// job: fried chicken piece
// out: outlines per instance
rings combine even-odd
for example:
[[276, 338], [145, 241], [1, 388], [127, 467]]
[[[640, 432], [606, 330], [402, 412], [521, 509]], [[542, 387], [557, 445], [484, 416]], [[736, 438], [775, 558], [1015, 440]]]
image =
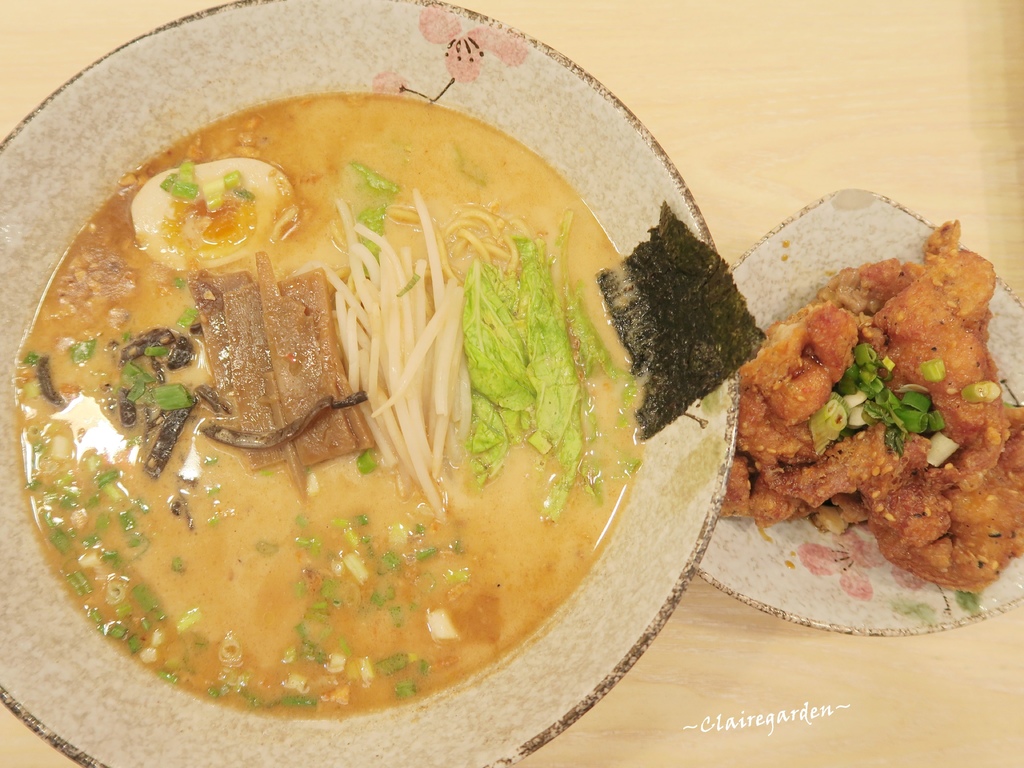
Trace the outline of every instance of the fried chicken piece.
[[746, 456], [738, 453], [734, 455], [729, 474], [727, 478], [726, 491], [721, 510], [722, 516], [732, 516], [745, 514], [749, 504], [751, 489], [751, 470], [750, 463]]
[[959, 252], [960, 246], [961, 227], [958, 220], [945, 223], [933, 231], [924, 245], [923, 254], [925, 264], [929, 264]]
[[882, 553], [889, 561], [921, 578], [945, 587], [970, 591], [979, 591], [995, 581], [1011, 560], [1024, 554], [1024, 409], [1009, 409], [1013, 432], [996, 466], [985, 473], [981, 484], [968, 490], [956, 486], [944, 494], [944, 500], [949, 506], [949, 524], [946, 532], [930, 541], [919, 543], [886, 520], [873, 516], [869, 523]]
[[837, 495], [865, 492], [868, 500], [882, 497], [901, 485], [906, 477], [927, 467], [928, 439], [913, 434], [906, 440], [903, 456], [898, 456], [885, 445], [885, 425], [879, 423], [831, 445], [815, 463], [803, 466], [777, 468], [763, 472], [768, 485], [778, 492], [799, 498], [812, 507], [818, 507]]
[[813, 462], [816, 457], [807, 421], [829, 398], [832, 388], [852, 361], [852, 349], [857, 339], [857, 324], [852, 314], [831, 304], [819, 304], [805, 308], [789, 319], [770, 327], [764, 344], [755, 359], [740, 368], [741, 390], [737, 446], [751, 458], [758, 469], [780, 464]]
[[763, 476], [754, 471], [750, 460], [742, 454], [737, 454], [734, 458], [727, 482], [726, 493], [721, 510], [722, 516], [745, 516], [754, 518], [759, 527], [768, 527], [776, 523], [810, 515], [814, 510], [795, 497], [779, 493], [768, 486]]
[[[874, 316], [873, 323], [888, 339], [879, 356], [888, 356], [896, 363], [889, 386], [895, 390], [907, 384], [926, 387], [934, 407], [945, 419], [944, 433], [961, 446], [953, 458], [953, 464], [966, 475], [985, 471], [995, 465], [1008, 435], [1007, 420], [1002, 402], [970, 403], [960, 393], [969, 385], [983, 380], [998, 381], [998, 372], [995, 363], [987, 348], [989, 311], [988, 304], [994, 292], [995, 276], [991, 264], [971, 251], [949, 251], [950, 230], [944, 226], [929, 241], [930, 263], [922, 275], [889, 301]], [[941, 382], [926, 382], [921, 371], [921, 364], [937, 358], [944, 362], [947, 377]]]
[[904, 263], [895, 258], [864, 265], [858, 268], [844, 268], [818, 293], [818, 301], [831, 303], [856, 315], [862, 315], [869, 318], [879, 311], [887, 302], [920, 276], [925, 269], [922, 265], [910, 262]]

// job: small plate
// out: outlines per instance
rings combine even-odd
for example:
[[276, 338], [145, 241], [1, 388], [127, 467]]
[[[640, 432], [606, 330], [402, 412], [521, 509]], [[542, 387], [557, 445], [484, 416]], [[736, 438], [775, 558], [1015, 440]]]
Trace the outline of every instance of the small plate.
[[[748, 518], [722, 518], [701, 563], [701, 575], [707, 581], [744, 602], [779, 617], [808, 626], [859, 635], [910, 635], [949, 629], [980, 620], [1012, 608], [1024, 600], [1024, 559], [1014, 560], [997, 581], [978, 595], [940, 588], [893, 566], [881, 556], [872, 534], [857, 526], [840, 535], [821, 533], [806, 519], [761, 530]], [[767, 235], [740, 260], [734, 270], [735, 279], [760, 327], [788, 316], [814, 298], [818, 289], [841, 268], [895, 257], [905, 261], [922, 261], [922, 245], [934, 228], [929, 222], [889, 199], [863, 190], [842, 190], [813, 203]], [[1014, 393], [1024, 392], [1024, 353], [1019, 342], [1020, 327], [1024, 327], [1024, 307], [1001, 280], [991, 303], [990, 346], [1002, 376]]]

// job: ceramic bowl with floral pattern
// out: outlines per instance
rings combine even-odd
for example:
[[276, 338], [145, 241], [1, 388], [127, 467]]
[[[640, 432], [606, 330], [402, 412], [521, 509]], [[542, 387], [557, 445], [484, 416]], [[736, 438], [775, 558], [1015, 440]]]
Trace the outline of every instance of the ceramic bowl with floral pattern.
[[[749, 518], [721, 518], [700, 566], [703, 578], [730, 594], [773, 615], [806, 625], [853, 634], [878, 635], [908, 635], [954, 628], [1004, 611], [1024, 601], [1024, 560], [1014, 560], [995, 583], [977, 594], [938, 587], [890, 564], [881, 554], [873, 536], [864, 526], [853, 526], [841, 534], [823, 533], [807, 520], [792, 521], [761, 530]], [[889, 258], [922, 262], [922, 247], [934, 227], [905, 208], [881, 196], [861, 190], [843, 190], [810, 205], [764, 237], [735, 265], [734, 276], [760, 328], [785, 318], [813, 299], [820, 287], [839, 270]], [[1018, 339], [1024, 319], [1024, 308], [1004, 283], [999, 280], [991, 305], [990, 347], [1008, 392], [1024, 392], [1024, 353]]]
[[[528, 146], [560, 172], [585, 200], [621, 254], [629, 253], [656, 223], [663, 200], [704, 240], [711, 239], [683, 180], [650, 134], [612, 94], [556, 51], [498, 22], [445, 4], [380, 0], [250, 0], [213, 9], [168, 25], [127, 44], [88, 68], [52, 95], [0, 145], [0, 316], [7, 328], [26, 328], [48, 275], [76, 232], [116, 186], [120, 176], [198, 126], [250, 106], [300, 94], [331, 92], [387, 93], [439, 103], [480, 118]], [[25, 481], [14, 429], [13, 397], [1, 408], [0, 482], [9, 500], [0, 511], [0, 699], [42, 737], [82, 765], [134, 766], [315, 765], [454, 767], [511, 764], [563, 731], [616, 683], [647, 647], [681, 598], [708, 539], [722, 498], [735, 425], [736, 382], [729, 382], [700, 413], [707, 426], [683, 418], [649, 442], [640, 479], [591, 575], [533, 638], [486, 671], [446, 692], [381, 711], [337, 720], [283, 719], [222, 707], [175, 689], [113, 648], [67, 600], [44, 558], [27, 502], [20, 495]], [[3, 379], [12, 382], [18, 332], [0, 337]]]

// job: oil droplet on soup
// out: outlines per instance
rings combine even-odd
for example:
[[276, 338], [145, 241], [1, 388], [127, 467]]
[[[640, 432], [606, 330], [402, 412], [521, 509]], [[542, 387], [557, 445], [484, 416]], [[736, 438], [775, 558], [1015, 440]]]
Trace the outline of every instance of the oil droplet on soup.
[[[406, 99], [334, 95], [286, 101], [248, 111], [207, 127], [142, 165], [81, 230], [56, 271], [20, 353], [16, 379], [30, 505], [52, 565], [89, 622], [152, 673], [197, 695], [280, 713], [337, 716], [420, 698], [481, 671], [540, 630], [593, 566], [641, 457], [631, 421], [626, 359], [602, 312], [594, 275], [620, 258], [584, 203], [558, 174], [512, 138], [456, 112]], [[353, 392], [366, 392], [367, 402], [340, 409], [326, 407]], [[298, 436], [280, 436], [306, 417]], [[304, 412], [320, 396], [323, 412]]]

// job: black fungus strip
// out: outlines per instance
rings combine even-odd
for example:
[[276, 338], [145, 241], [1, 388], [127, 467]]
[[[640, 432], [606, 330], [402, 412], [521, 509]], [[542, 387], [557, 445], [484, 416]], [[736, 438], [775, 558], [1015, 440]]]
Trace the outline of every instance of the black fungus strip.
[[187, 525], [190, 530], [194, 529], [194, 523], [193, 518], [189, 510], [187, 499], [181, 496], [176, 496], [170, 503], [170, 509], [173, 515], [179, 517], [183, 517], [187, 520]]
[[144, 355], [147, 348], [161, 346], [170, 348], [175, 342], [176, 337], [173, 331], [167, 328], [155, 328], [141, 334], [130, 341], [121, 349], [120, 361], [121, 365]]
[[158, 427], [162, 420], [163, 416], [163, 412], [146, 404], [144, 408], [144, 422], [143, 441], [148, 441], [153, 430]]
[[201, 433], [214, 440], [235, 447], [249, 449], [273, 448], [289, 441], [301, 434], [321, 412], [328, 408], [337, 409], [352, 407], [367, 400], [367, 394], [363, 391], [357, 391], [344, 398], [337, 400], [330, 396], [325, 397], [316, 402], [306, 414], [281, 428], [264, 432], [245, 432], [214, 423], [208, 424], [200, 428]]
[[194, 394], [201, 399], [216, 413], [220, 413], [231, 414], [231, 409], [230, 404], [221, 397], [214, 388], [207, 384], [200, 384], [194, 388]]
[[135, 426], [137, 422], [137, 409], [135, 403], [128, 398], [129, 389], [122, 387], [118, 393], [118, 412], [121, 425], [126, 428], [131, 428]]
[[66, 404], [64, 397], [59, 393], [53, 384], [49, 356], [44, 355], [39, 357], [36, 363], [36, 374], [42, 396], [53, 405], [57, 407], [64, 407]]
[[750, 314], [726, 264], [711, 245], [702, 241], [663, 203], [659, 225], [650, 231], [650, 241], [640, 243], [619, 269], [602, 271], [597, 279], [616, 330], [631, 357], [631, 373], [643, 382], [643, 400], [636, 413], [642, 439], [647, 440], [681, 415], [696, 401], [712, 392], [755, 354], [764, 337]]
[[186, 367], [192, 362], [194, 355], [194, 348], [192, 343], [188, 336], [182, 335], [177, 335], [170, 349], [170, 353], [167, 357], [167, 365], [170, 370], [177, 370]]
[[188, 418], [194, 406], [163, 412], [163, 416], [159, 430], [144, 464], [144, 471], [153, 478], [158, 478], [166, 466]]
[[166, 383], [166, 376], [163, 365], [158, 357], [149, 357], [148, 359], [151, 365], [157, 384], [162, 385]]

